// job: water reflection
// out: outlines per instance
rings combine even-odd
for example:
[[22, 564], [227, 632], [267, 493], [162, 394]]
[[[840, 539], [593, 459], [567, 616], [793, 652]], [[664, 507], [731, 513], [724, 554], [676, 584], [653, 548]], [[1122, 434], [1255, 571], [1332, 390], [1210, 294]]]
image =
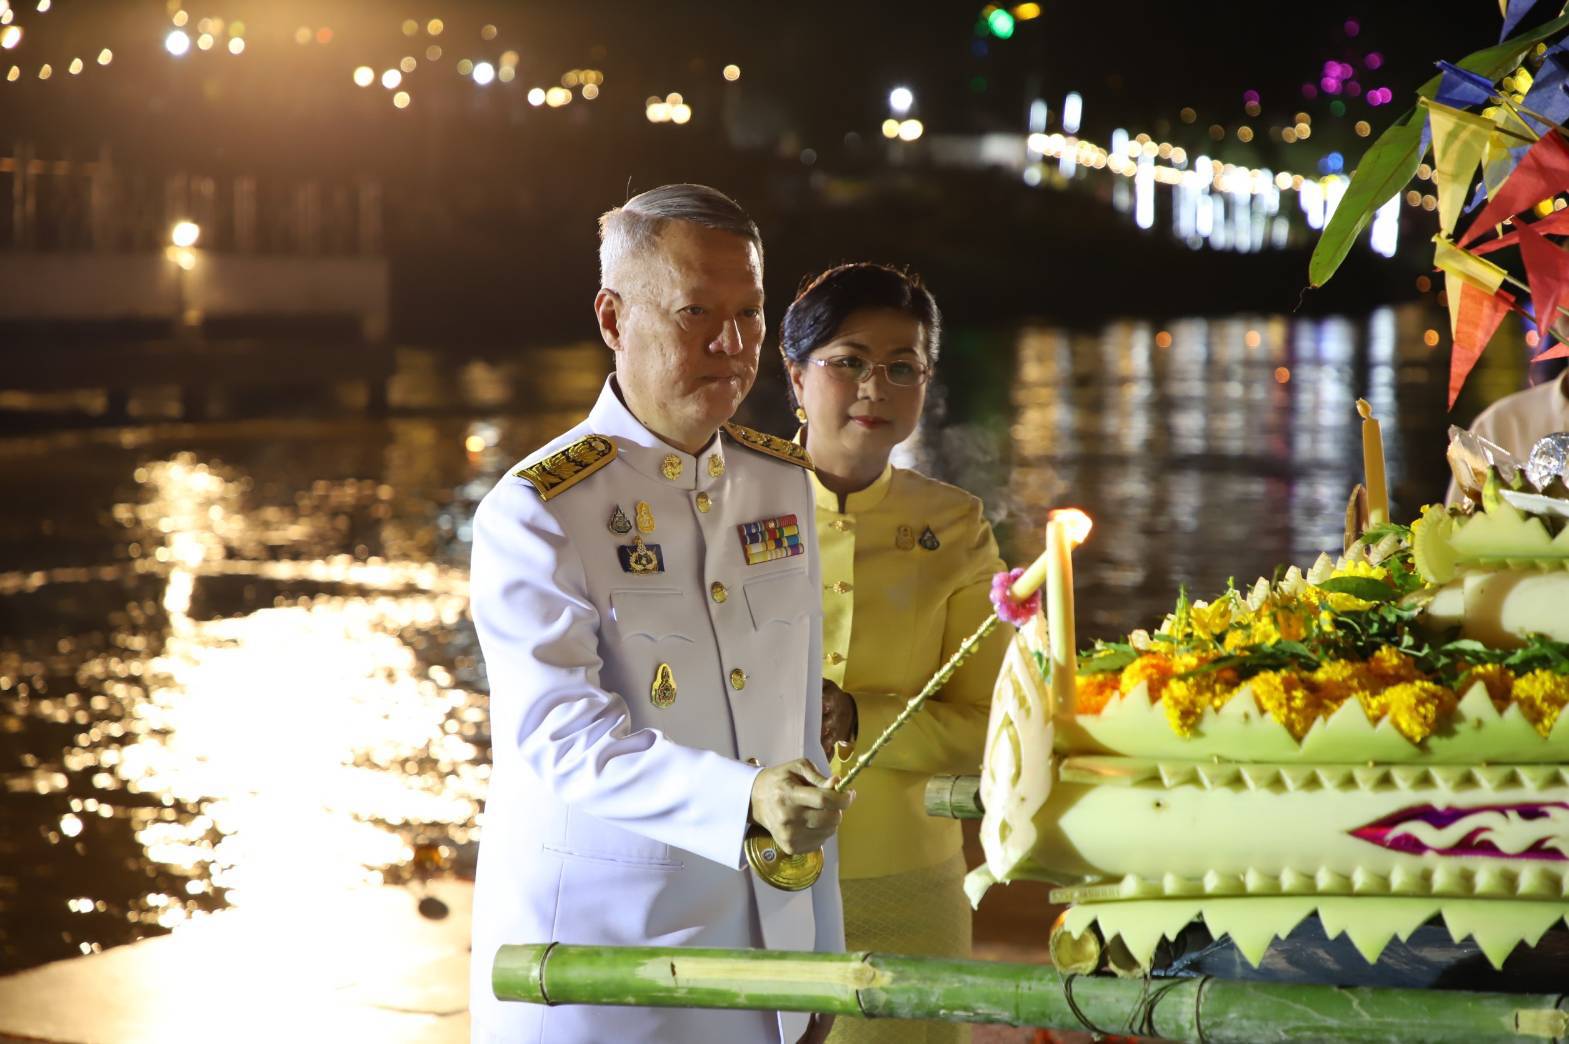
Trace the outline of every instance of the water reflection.
[[[1016, 378], [1011, 392], [1013, 460], [1005, 497], [1014, 559], [1024, 559], [1047, 509], [1069, 503], [1085, 507], [1097, 520], [1096, 536], [1082, 549], [1081, 631], [1088, 637], [1110, 637], [1156, 621], [1181, 584], [1203, 594], [1219, 589], [1233, 576], [1242, 584], [1286, 562], [1305, 562], [1340, 543], [1347, 494], [1361, 476], [1360, 435], [1354, 400], [1366, 396], [1383, 422], [1397, 517], [1436, 495], [1442, 474], [1443, 412], [1433, 409], [1436, 368], [1420, 334], [1429, 315], [1418, 309], [1384, 308], [1365, 319], [1296, 320], [1263, 316], [1115, 323], [1094, 334], [1048, 329], [1024, 330], [1017, 339]], [[1415, 439], [1416, 460], [1407, 462], [1407, 439]]]
[[[0, 476], [18, 497], [0, 533], [0, 827], [0, 970], [15, 969], [173, 929], [229, 904], [288, 913], [300, 895], [413, 879], [475, 836], [489, 766], [482, 668], [465, 609], [472, 508], [506, 466], [586, 413], [608, 363], [604, 350], [580, 345], [514, 361], [451, 365], [435, 355], [402, 354], [392, 402], [430, 412], [408, 420], [261, 420], [0, 442]], [[1441, 489], [1442, 365], [1421, 342], [1430, 314], [1384, 310], [1364, 320], [1308, 320], [1266, 316], [1113, 323], [1101, 330], [954, 331], [949, 338], [945, 416], [925, 426], [906, 456], [986, 498], [1011, 561], [1034, 558], [1048, 509], [1076, 503], [1096, 517], [1096, 535], [1078, 552], [1084, 636], [1110, 636], [1158, 618], [1182, 583], [1202, 593], [1338, 545], [1346, 493], [1361, 471], [1353, 398], [1365, 394], [1383, 419], [1398, 515]], [[781, 394], [763, 386], [746, 421], [785, 431]]]

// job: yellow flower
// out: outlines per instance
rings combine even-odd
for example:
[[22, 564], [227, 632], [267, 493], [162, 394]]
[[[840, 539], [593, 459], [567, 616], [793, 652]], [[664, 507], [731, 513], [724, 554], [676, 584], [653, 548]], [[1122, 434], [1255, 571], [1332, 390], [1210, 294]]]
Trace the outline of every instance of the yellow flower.
[[1151, 653], [1140, 656], [1121, 671], [1118, 690], [1124, 695], [1130, 694], [1141, 682], [1147, 684], [1149, 700], [1153, 702], [1159, 699], [1163, 688], [1174, 672], [1173, 661], [1165, 655], [1157, 653]]
[[1425, 676], [1417, 667], [1410, 657], [1391, 646], [1385, 645], [1379, 648], [1368, 662], [1368, 670], [1373, 681], [1388, 685], [1410, 681], [1424, 680]]
[[1081, 714], [1098, 714], [1105, 706], [1112, 696], [1119, 692], [1119, 674], [1109, 671], [1090, 675], [1081, 675], [1076, 678], [1076, 689], [1075, 712]]
[[1525, 716], [1542, 736], [1546, 737], [1552, 730], [1560, 711], [1569, 700], [1569, 675], [1564, 675], [1540, 668], [1516, 679], [1513, 686], [1513, 697]]
[[1458, 691], [1466, 691], [1479, 682], [1484, 684], [1496, 709], [1501, 712], [1508, 708], [1515, 679], [1514, 671], [1500, 664], [1482, 664], [1471, 667], [1459, 684]]
[[1193, 633], [1199, 638], [1213, 638], [1222, 634], [1230, 626], [1232, 618], [1232, 605], [1229, 597], [1223, 597], [1208, 605], [1196, 604], [1190, 609], [1189, 620]]
[[1322, 662], [1309, 678], [1327, 713], [1331, 713], [1348, 699], [1358, 698], [1367, 690], [1368, 684], [1367, 670], [1364, 664], [1343, 660], [1331, 660]]
[[1302, 677], [1295, 671], [1266, 671], [1253, 676], [1248, 683], [1258, 706], [1290, 731], [1294, 738], [1301, 741], [1319, 715], [1320, 709], [1317, 696], [1303, 681]]
[[[1165, 684], [1161, 698], [1170, 727], [1180, 735], [1190, 736], [1206, 708], [1219, 709], [1234, 695], [1237, 685], [1237, 673], [1229, 668], [1186, 677], [1173, 677]], [[1174, 675], [1194, 670], [1211, 658], [1193, 654], [1184, 654], [1173, 661]]]
[[1384, 690], [1380, 695], [1387, 708], [1387, 712], [1396, 729], [1411, 742], [1419, 743], [1432, 733], [1438, 721], [1449, 716], [1457, 702], [1454, 692], [1434, 682], [1422, 680], [1398, 683]]

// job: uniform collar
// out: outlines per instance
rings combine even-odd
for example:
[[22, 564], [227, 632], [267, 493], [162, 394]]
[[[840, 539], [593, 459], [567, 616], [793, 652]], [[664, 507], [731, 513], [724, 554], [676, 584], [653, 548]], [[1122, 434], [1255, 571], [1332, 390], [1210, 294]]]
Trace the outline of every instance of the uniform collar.
[[646, 428], [627, 407], [622, 399], [612, 373], [607, 380], [588, 418], [587, 424], [592, 432], [610, 438], [616, 445], [618, 458], [653, 480], [677, 489], [688, 490], [709, 488], [721, 480], [727, 466], [722, 441], [717, 434], [695, 455], [686, 453], [670, 445]]
[[[845, 499], [843, 514], [853, 514], [874, 510], [886, 497], [890, 488], [894, 468], [890, 462], [876, 480], [864, 489], [849, 494]], [[810, 472], [816, 507], [840, 514], [839, 495], [823, 485], [815, 472]]]

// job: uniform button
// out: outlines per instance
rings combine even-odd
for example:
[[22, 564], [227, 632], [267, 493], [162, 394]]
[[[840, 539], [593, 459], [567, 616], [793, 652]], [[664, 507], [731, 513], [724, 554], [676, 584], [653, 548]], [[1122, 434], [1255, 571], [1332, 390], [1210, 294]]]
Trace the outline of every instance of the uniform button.
[[758, 758], [754, 757], [749, 757], [744, 760], [746, 764], [753, 767], [760, 767], [760, 762]]
[[824, 657], [829, 664], [837, 666], [839, 664], [844, 662], [845, 657], [838, 652], [831, 652]]
[[829, 523], [829, 526], [839, 532], [845, 532], [852, 528], [852, 524], [849, 520], [843, 519], [835, 519]]
[[717, 603], [724, 603], [728, 597], [728, 593], [727, 589], [723, 583], [715, 580], [711, 585], [710, 590], [713, 601]]
[[695, 502], [698, 510], [703, 513], [707, 513], [710, 511], [712, 504], [710, 496], [705, 492], [700, 492], [696, 494]]
[[733, 689], [738, 691], [744, 689], [746, 684], [747, 678], [746, 672], [740, 668], [734, 668], [729, 674], [729, 681]]
[[833, 583], [831, 586], [832, 591], [837, 594], [849, 594], [853, 589], [853, 585], [846, 581], [841, 580]]

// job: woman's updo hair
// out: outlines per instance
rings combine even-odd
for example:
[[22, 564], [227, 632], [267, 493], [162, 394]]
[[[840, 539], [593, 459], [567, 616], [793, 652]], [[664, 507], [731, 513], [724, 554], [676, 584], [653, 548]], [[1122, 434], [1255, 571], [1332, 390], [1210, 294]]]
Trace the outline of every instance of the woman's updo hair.
[[805, 281], [785, 315], [780, 330], [780, 349], [788, 361], [802, 364], [812, 351], [829, 342], [851, 314], [861, 309], [890, 309], [909, 315], [921, 325], [925, 333], [926, 362], [930, 365], [937, 360], [942, 315], [933, 297], [917, 275], [887, 265], [863, 262], [839, 265]]

